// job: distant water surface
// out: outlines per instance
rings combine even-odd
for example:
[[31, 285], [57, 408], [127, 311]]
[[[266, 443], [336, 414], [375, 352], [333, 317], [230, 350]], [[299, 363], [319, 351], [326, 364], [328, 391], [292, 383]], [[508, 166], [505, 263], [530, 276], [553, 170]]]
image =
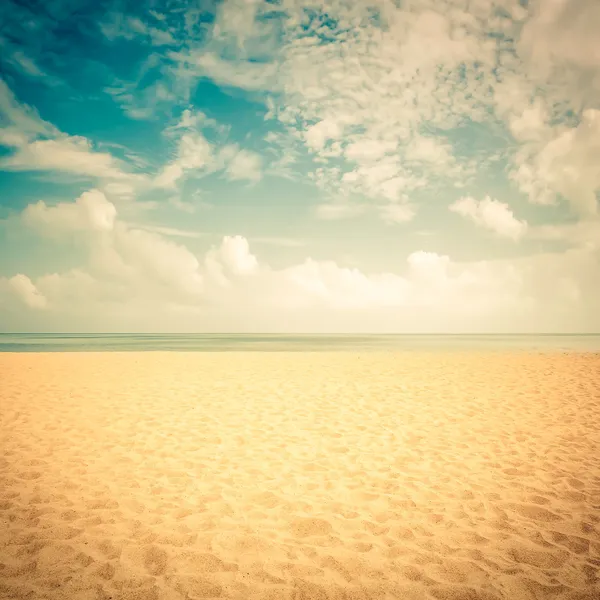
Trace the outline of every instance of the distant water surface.
[[353, 351], [394, 350], [398, 351], [421, 350], [476, 350], [485, 351], [522, 350], [546, 352], [559, 351], [600, 351], [600, 334], [546, 334], [542, 335], [506, 334], [341, 334], [302, 335], [296, 334], [120, 334], [0, 333], [0, 351], [7, 352], [90, 351], [298, 351]]

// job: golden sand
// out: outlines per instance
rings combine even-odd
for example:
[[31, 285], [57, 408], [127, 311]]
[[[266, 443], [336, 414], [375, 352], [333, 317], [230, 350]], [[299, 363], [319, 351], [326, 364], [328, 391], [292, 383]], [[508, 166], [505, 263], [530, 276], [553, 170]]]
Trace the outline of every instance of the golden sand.
[[0, 363], [0, 598], [123, 600], [233, 598], [241, 600], [311, 600], [340, 599], [539, 600], [544, 599], [597, 600], [600, 596], [600, 354], [339, 353], [106, 353], [1, 354]]

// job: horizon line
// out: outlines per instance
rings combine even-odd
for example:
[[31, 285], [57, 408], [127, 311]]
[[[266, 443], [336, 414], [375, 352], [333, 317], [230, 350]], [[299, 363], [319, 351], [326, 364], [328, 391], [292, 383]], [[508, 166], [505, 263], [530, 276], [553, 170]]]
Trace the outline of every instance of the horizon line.
[[462, 336], [466, 335], [477, 336], [600, 336], [600, 332], [452, 332], [331, 332], [205, 332], [198, 331], [190, 332], [154, 332], [150, 331], [138, 332], [132, 331], [128, 332], [110, 331], [112, 332], [90, 331], [41, 331], [31, 332], [25, 331], [11, 332], [3, 331], [0, 335], [123, 335], [237, 335], [241, 336], [260, 335], [284, 335], [307, 336], [345, 336], [354, 335], [387, 336], [391, 335], [420, 336]]

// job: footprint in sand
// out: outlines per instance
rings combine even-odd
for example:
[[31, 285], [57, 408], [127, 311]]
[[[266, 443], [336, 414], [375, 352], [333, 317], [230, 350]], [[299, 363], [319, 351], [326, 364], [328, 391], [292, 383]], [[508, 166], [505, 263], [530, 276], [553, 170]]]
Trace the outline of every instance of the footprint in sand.
[[333, 529], [330, 523], [324, 519], [314, 518], [296, 518], [291, 521], [290, 525], [290, 529], [295, 537], [322, 536], [327, 535], [331, 533]]
[[525, 563], [541, 569], [560, 569], [570, 555], [567, 552], [556, 549], [553, 551], [545, 551], [522, 545], [517, 545], [509, 549], [507, 553], [514, 561], [521, 564]]
[[182, 594], [186, 598], [194, 599], [209, 598], [217, 598], [223, 596], [223, 590], [222, 586], [205, 579], [192, 575], [181, 575], [177, 574], [166, 578], [166, 584]]
[[224, 572], [234, 570], [237, 565], [227, 564], [217, 556], [213, 554], [193, 551], [186, 551], [173, 557], [172, 562], [172, 566], [175, 571], [179, 573], [193, 573], [204, 572], [213, 573]]
[[537, 505], [527, 504], [512, 504], [505, 507], [524, 517], [545, 523], [563, 520], [560, 516], [548, 510]]

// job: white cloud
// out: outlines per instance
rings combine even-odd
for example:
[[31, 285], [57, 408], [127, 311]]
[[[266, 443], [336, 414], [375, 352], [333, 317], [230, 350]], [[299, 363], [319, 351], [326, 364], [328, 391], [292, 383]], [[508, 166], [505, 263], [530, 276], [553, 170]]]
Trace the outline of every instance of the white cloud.
[[487, 195], [483, 200], [479, 201], [471, 197], [465, 197], [461, 198], [452, 204], [449, 209], [458, 214], [469, 219], [478, 225], [496, 233], [497, 235], [517, 240], [523, 236], [527, 230], [527, 223], [522, 220], [518, 220], [514, 215], [508, 204], [492, 199]]
[[176, 124], [164, 130], [168, 137], [178, 137], [175, 158], [165, 165], [153, 182], [156, 187], [168, 189], [175, 189], [182, 178], [189, 172], [193, 172], [194, 176], [206, 175], [222, 170], [230, 180], [246, 180], [257, 183], [262, 177], [262, 160], [260, 155], [245, 149], [241, 149], [237, 144], [225, 144], [219, 147], [217, 143], [210, 143], [201, 129], [209, 128], [215, 131], [223, 138], [227, 133], [227, 129], [202, 113], [185, 110]]
[[[132, 84], [116, 83], [110, 91], [133, 118], [151, 118], [159, 108], [187, 107], [194, 79], [203, 77], [250, 92], [253, 99], [269, 97], [266, 123], [277, 131], [265, 136], [273, 161], [231, 142], [227, 127], [188, 107], [175, 125], [165, 128], [165, 141], [174, 145], [171, 159], [153, 178], [135, 175], [131, 158], [120, 160], [83, 138], [65, 135], [16, 100], [9, 88], [0, 81], [0, 143], [8, 149], [2, 160], [5, 169], [61, 172], [92, 179], [96, 189], [72, 203], [50, 206], [42, 202], [27, 208], [24, 218], [49, 232], [84, 232], [76, 238], [86, 244], [90, 261], [78, 270], [31, 279], [21, 274], [14, 284], [2, 283], [12, 296], [59, 310], [70, 303], [88, 306], [100, 316], [109, 308], [149, 315], [177, 309], [219, 323], [283, 323], [291, 306], [301, 327], [367, 323], [383, 327], [484, 327], [487, 322], [513, 328], [550, 325], [588, 328], [598, 321], [598, 205], [600, 149], [600, 61], [596, 40], [600, 13], [596, 2], [583, 0], [536, 2], [523, 8], [518, 0], [387, 2], [383, 3], [334, 1], [323, 8], [292, 0], [277, 3], [231, 0], [219, 4], [214, 23], [202, 26], [201, 42], [189, 34], [176, 52], [150, 53]], [[304, 169], [326, 197], [313, 213], [321, 219], [342, 219], [371, 213], [388, 223], [406, 223], [416, 215], [420, 198], [440, 198], [439, 186], [468, 188], [475, 178], [484, 178], [491, 160], [508, 161], [512, 178], [532, 203], [549, 204], [563, 196], [583, 221], [530, 227], [508, 205], [488, 197], [478, 201], [466, 194], [450, 210], [505, 239], [539, 239], [540, 247], [571, 246], [570, 250], [502, 261], [457, 262], [442, 254], [414, 251], [390, 273], [371, 274], [331, 261], [307, 260], [277, 271], [253, 254], [245, 237], [231, 236], [199, 258], [175, 238], [191, 241], [192, 232], [164, 225], [128, 225], [127, 200], [146, 190], [168, 189], [171, 205], [189, 211], [192, 204], [180, 201], [185, 177], [220, 172], [225, 179], [258, 181], [264, 172], [306, 180]], [[150, 43], [170, 45], [174, 31], [155, 13], [156, 24], [125, 18], [104, 32], [110, 37], [144, 38]], [[190, 10], [183, 21], [188, 34], [200, 26]]]
[[124, 179], [131, 178], [131, 175], [122, 171], [118, 161], [109, 153], [95, 152], [88, 139], [81, 137], [62, 137], [57, 139], [37, 140], [20, 147], [16, 152], [0, 161], [0, 168], [6, 170], [59, 171], [93, 177], [111, 179]]
[[561, 128], [554, 137], [531, 152], [523, 151], [517, 159], [517, 168], [513, 174], [514, 179], [533, 202], [542, 203], [552, 202], [557, 194], [564, 196], [571, 204], [575, 212], [584, 215], [595, 215], [598, 210], [597, 195], [600, 191], [600, 171], [598, 167], [600, 159], [600, 110], [589, 109], [583, 112], [580, 124], [575, 128]]
[[538, 96], [531, 105], [525, 107], [520, 115], [509, 113], [509, 128], [514, 138], [519, 141], [532, 142], [539, 141], [547, 132], [547, 124], [549, 117], [544, 101]]
[[128, 227], [136, 229], [139, 229], [166, 236], [189, 238], [199, 238], [206, 234], [202, 232], [188, 230], [170, 227], [166, 227], [153, 225], [148, 225], [132, 223], [128, 223]]
[[403, 278], [392, 274], [381, 274], [369, 276], [356, 269], [340, 267], [333, 261], [316, 261], [308, 258], [303, 264], [286, 269], [283, 273], [284, 281], [292, 286], [292, 291], [300, 305], [311, 306], [315, 305], [335, 309], [347, 310], [396, 306], [402, 306], [406, 301], [409, 285]]
[[43, 71], [40, 68], [33, 59], [25, 54], [21, 51], [17, 51], [12, 54], [11, 58], [11, 62], [16, 63], [20, 69], [30, 76], [38, 78], [45, 78], [49, 76]]
[[252, 182], [258, 182], [262, 177], [262, 160], [259, 154], [243, 149], [235, 152], [225, 168], [226, 175], [232, 180], [246, 180]]
[[41, 119], [37, 112], [32, 108], [26, 105], [19, 103], [15, 96], [6, 83], [0, 78], [0, 115], [2, 118], [0, 121], [3, 125], [0, 132], [13, 132], [15, 135], [17, 132], [27, 140], [31, 137], [40, 135], [47, 136], [53, 136], [59, 133], [57, 129], [49, 123]]
[[104, 35], [108, 40], [113, 41], [118, 38], [123, 38], [129, 40], [139, 37], [144, 38], [154, 46], [174, 45], [176, 41], [170, 32], [166, 29], [162, 29], [151, 26], [136, 17], [130, 17], [124, 18], [122, 14], [114, 13], [110, 19], [100, 24], [100, 29]]
[[[337, 3], [328, 8], [329, 22], [326, 29], [316, 17], [306, 32], [307, 21], [298, 15], [298, 30], [289, 32], [287, 45], [281, 51], [282, 61], [280, 68], [283, 96], [282, 105], [269, 111], [319, 160], [327, 164], [314, 177], [331, 196], [360, 194], [377, 204], [386, 204], [427, 185], [437, 177], [464, 178], [469, 173], [454, 159], [452, 146], [420, 131], [425, 125], [432, 129], [450, 127], [468, 114], [473, 120], [484, 114], [480, 109], [486, 81], [480, 81], [480, 74], [490, 74], [495, 62], [494, 45], [485, 35], [473, 30], [473, 16], [458, 8], [445, 15], [429, 10], [427, 1], [421, 10], [416, 6], [403, 10], [388, 5], [378, 14], [381, 27], [369, 15], [370, 5]], [[326, 33], [329, 43], [320, 43], [318, 38]], [[377, 212], [385, 219], [389, 211], [385, 208]], [[474, 73], [476, 63], [481, 72]]]
[[179, 74], [183, 73], [187, 78], [191, 75], [198, 77], [208, 77], [221, 86], [238, 88], [249, 91], [262, 91], [269, 88], [276, 78], [277, 70], [273, 64], [253, 62], [242, 64], [237, 61], [224, 59], [210, 50], [203, 50], [199, 52], [193, 53], [174, 52], [170, 53], [169, 57], [180, 64]]
[[90, 277], [100, 281], [116, 281], [129, 290], [147, 290], [162, 297], [172, 294], [176, 297], [197, 297], [202, 291], [203, 281], [198, 260], [188, 249], [165, 238], [162, 234], [182, 236], [183, 231], [175, 229], [147, 226], [143, 229], [135, 228], [117, 220], [117, 208], [97, 189], [82, 194], [75, 202], [65, 202], [49, 207], [43, 202], [27, 206], [22, 215], [25, 223], [38, 229], [46, 236], [63, 239], [65, 233], [74, 232], [86, 233], [80, 240], [88, 246], [90, 261]]
[[17, 274], [8, 280], [8, 285], [11, 291], [26, 305], [30, 308], [35, 309], [42, 309], [47, 307], [47, 299], [40, 292], [27, 276], [22, 274]]
[[562, 242], [575, 247], [591, 249], [600, 249], [600, 218], [596, 217], [591, 219], [581, 220], [574, 222], [533, 226], [529, 228], [528, 236], [532, 239]]
[[226, 266], [233, 274], [240, 275], [246, 275], [251, 274], [258, 269], [258, 262], [256, 257], [250, 253], [248, 241], [243, 236], [225, 236], [220, 247], [216, 253], [225, 267]]
[[338, 140], [342, 136], [343, 130], [339, 123], [331, 119], [324, 119], [310, 126], [303, 132], [305, 141], [309, 148], [315, 151], [319, 151], [323, 149], [329, 140]]
[[117, 213], [115, 206], [107, 200], [103, 193], [95, 189], [82, 194], [74, 203], [60, 203], [55, 206], [47, 206], [44, 201], [29, 205], [23, 213], [23, 217], [28, 224], [38, 228], [44, 233], [54, 234], [72, 231], [109, 231], [113, 229]]
[[168, 293], [169, 287], [175, 296], [181, 295], [186, 298], [197, 297], [203, 292], [203, 277], [199, 270], [200, 264], [198, 260], [188, 249], [181, 245], [173, 243], [157, 233], [120, 226], [115, 230], [114, 248], [125, 265], [134, 271], [137, 277], [156, 284], [162, 288], [164, 293]]
[[139, 191], [134, 178], [134, 181], [122, 181], [124, 180], [110, 181], [106, 182], [101, 185], [102, 191], [107, 195], [117, 200], [134, 200], [138, 191]]
[[227, 133], [227, 126], [219, 123], [216, 120], [209, 117], [203, 112], [199, 110], [193, 110], [188, 108], [183, 110], [179, 119], [175, 124], [166, 128], [163, 132], [166, 136], [173, 135], [177, 135], [182, 130], [190, 130], [192, 131], [200, 129], [209, 128], [217, 131], [221, 133]]
[[68, 173], [77, 176], [89, 177], [105, 183], [117, 182], [123, 185], [138, 186], [144, 183], [144, 176], [130, 172], [126, 164], [116, 158], [109, 153], [96, 151], [90, 141], [84, 137], [66, 135], [49, 123], [43, 121], [33, 109], [19, 103], [12, 92], [4, 82], [0, 80], [0, 123], [5, 122], [6, 126], [0, 128], [0, 144], [13, 148], [13, 153], [0, 158], [0, 170], [29, 171], [47, 171]]
[[[549, 163], [552, 139], [574, 135], [568, 126], [555, 125], [571, 110], [589, 107], [600, 88], [600, 60], [594, 46], [598, 8], [590, 0], [555, 1], [524, 7], [516, 0], [478, 2], [425, 0], [419, 3], [385, 4], [334, 2], [327, 6], [327, 20], [318, 6], [307, 12], [305, 2], [288, 1], [279, 8], [259, 2], [225, 2], [219, 11], [208, 43], [171, 56], [187, 72], [242, 89], [273, 92], [268, 101], [268, 119], [277, 119], [297, 146], [301, 144], [317, 164], [312, 178], [334, 203], [351, 202], [350, 196], [361, 195], [376, 206], [375, 212], [386, 220], [389, 210], [376, 208], [425, 188], [444, 184], [464, 187], [489, 164], [487, 160], [514, 155], [517, 165], [515, 180], [534, 202], [549, 203], [556, 193], [567, 195], [578, 211], [593, 212], [594, 172], [582, 158], [558, 172]], [[497, 145], [503, 133], [513, 134], [498, 147], [483, 147], [473, 158], [462, 157], [440, 133], [459, 129], [460, 136], [481, 130]], [[274, 18], [262, 19], [265, 10], [273, 11]], [[578, 147], [587, 149], [592, 142], [581, 140]], [[587, 91], [573, 92], [587, 80]]]
[[412, 220], [416, 214], [415, 209], [411, 204], [388, 204], [380, 207], [380, 214], [384, 222], [392, 224], [397, 223], [404, 223]]
[[600, 6], [593, 0], [550, 0], [535, 4], [532, 17], [524, 26], [520, 42], [520, 50], [543, 76], [548, 77], [555, 70], [566, 67], [571, 69], [584, 70], [597, 73], [600, 68], [600, 51], [597, 41], [597, 33], [600, 26]]
[[[411, 252], [404, 262], [399, 256], [397, 272], [369, 273], [328, 260], [311, 259], [280, 269], [274, 269], [251, 252], [247, 239], [241, 236], [227, 236], [200, 259], [185, 246], [169, 241], [163, 236], [173, 232], [135, 228], [116, 219], [109, 229], [99, 214], [83, 211], [83, 206], [105, 206], [81, 201], [36, 212], [28, 209], [24, 214], [40, 216], [46, 227], [62, 231], [85, 227], [100, 234], [83, 236], [89, 250], [89, 264], [63, 274], [54, 273], [32, 280], [22, 274], [11, 280], [10, 289], [30, 308], [45, 307], [55, 320], [66, 314], [101, 321], [129, 314], [139, 326], [154, 329], [158, 315], [179, 314], [177, 328], [198, 327], [213, 330], [291, 330], [316, 331], [339, 330], [404, 331], [586, 330], [598, 323], [596, 307], [600, 298], [600, 283], [595, 275], [600, 267], [600, 245], [589, 244], [593, 231], [563, 234], [563, 238], [578, 239], [578, 246], [562, 254], [542, 254], [510, 260], [455, 262], [448, 256], [422, 251]], [[290, 310], [294, 316], [294, 325], [289, 324]]]
[[211, 145], [201, 132], [189, 132], [182, 135], [178, 143], [178, 147], [175, 159], [166, 165], [158, 175], [155, 180], [155, 185], [162, 188], [175, 188], [178, 180], [182, 178], [186, 171], [196, 170], [197, 171], [211, 172], [215, 167], [215, 157], [212, 144]]

